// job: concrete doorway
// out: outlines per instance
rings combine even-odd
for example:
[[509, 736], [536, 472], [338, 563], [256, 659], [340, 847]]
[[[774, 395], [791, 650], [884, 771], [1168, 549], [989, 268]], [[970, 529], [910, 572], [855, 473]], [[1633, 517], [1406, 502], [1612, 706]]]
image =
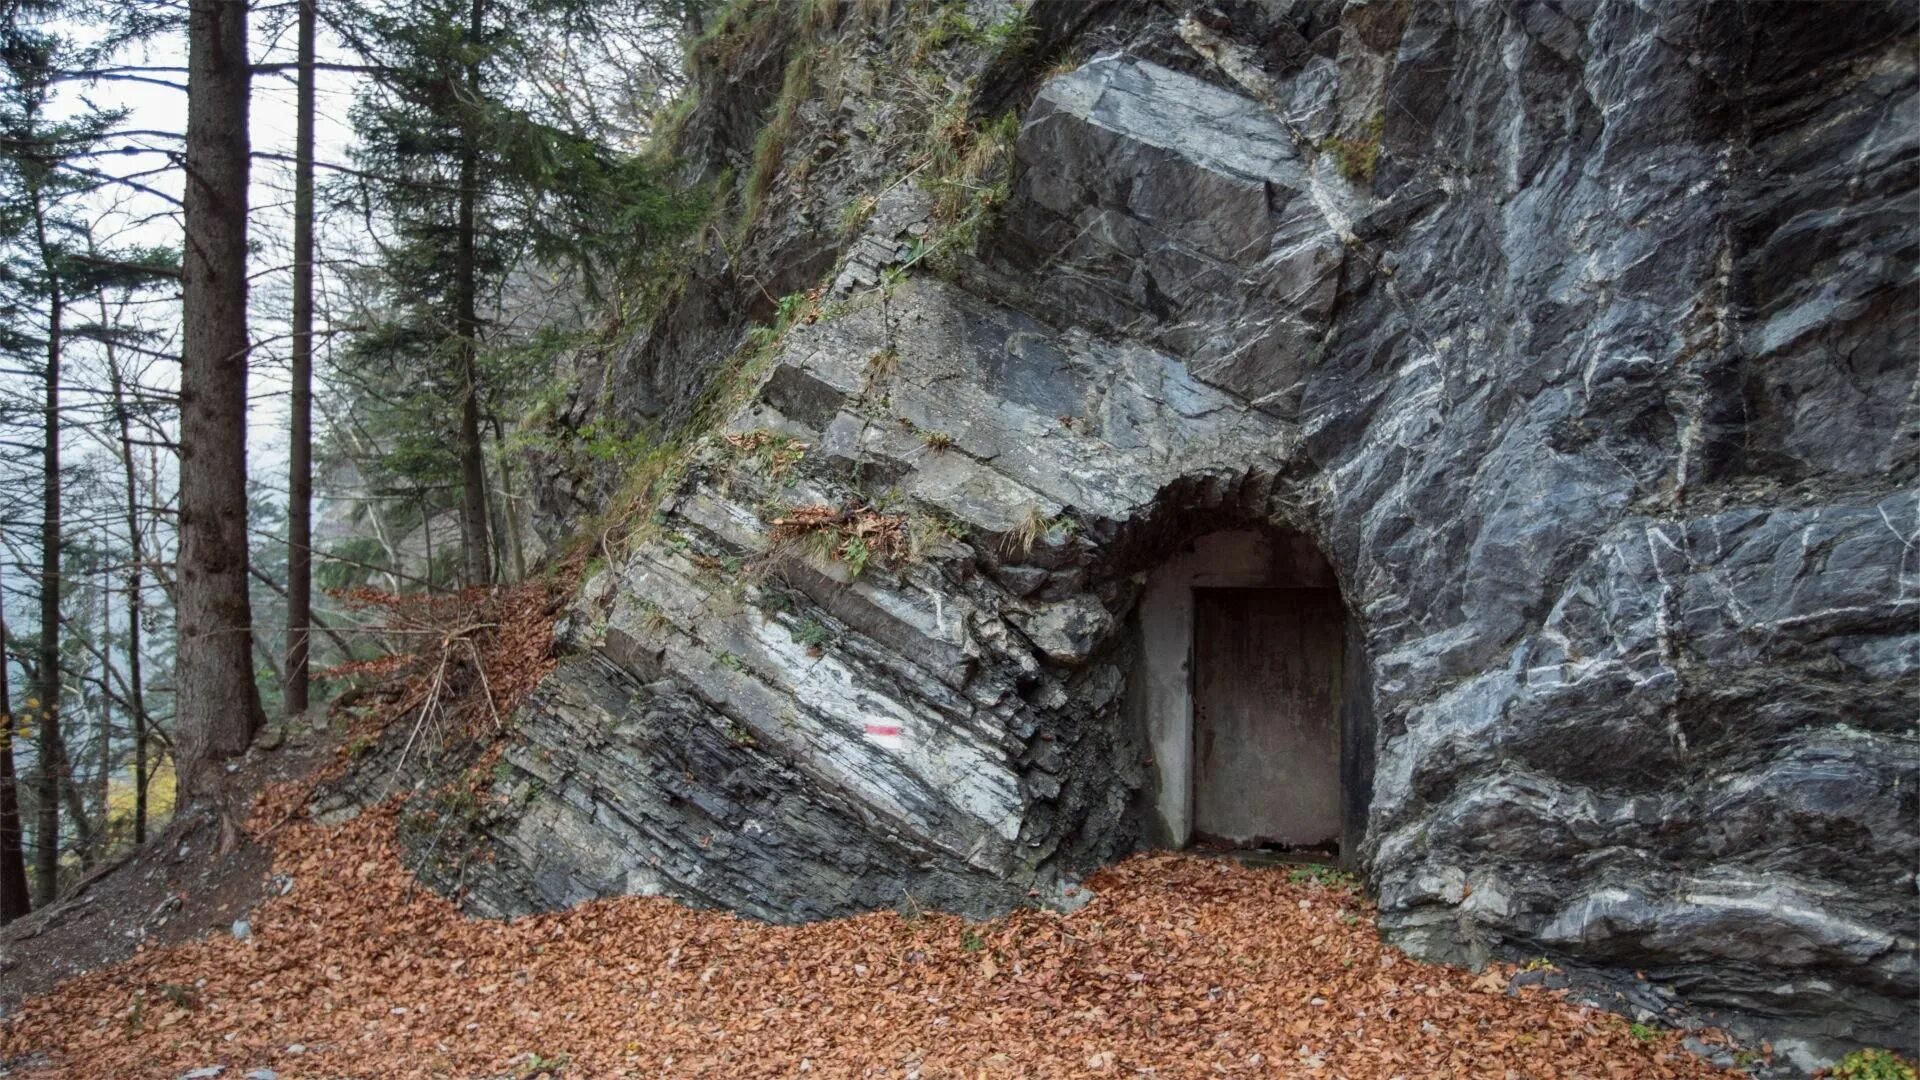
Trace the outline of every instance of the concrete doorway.
[[1370, 676], [1359, 626], [1348, 614], [1332, 567], [1308, 536], [1275, 528], [1239, 528], [1206, 533], [1183, 544], [1147, 575], [1135, 612], [1139, 660], [1129, 687], [1129, 703], [1150, 751], [1151, 779], [1144, 832], [1156, 844], [1181, 849], [1197, 843], [1246, 851], [1285, 852], [1283, 859], [1335, 859], [1350, 867], [1364, 837], [1373, 765]]
[[1345, 619], [1337, 590], [1325, 588], [1195, 588], [1192, 659], [1193, 705], [1192, 837], [1195, 841], [1226, 847], [1279, 847], [1337, 852], [1342, 825], [1339, 723]]

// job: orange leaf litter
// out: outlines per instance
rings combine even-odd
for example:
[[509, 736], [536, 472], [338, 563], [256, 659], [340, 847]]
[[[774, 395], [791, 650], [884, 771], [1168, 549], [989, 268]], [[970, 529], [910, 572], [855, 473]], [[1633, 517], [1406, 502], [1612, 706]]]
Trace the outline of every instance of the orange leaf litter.
[[[265, 1066], [282, 1078], [523, 1077], [890, 1077], [1233, 1076], [1602, 1078], [1726, 1076], [1678, 1048], [1675, 1033], [1642, 1043], [1619, 1017], [1567, 1003], [1556, 990], [1502, 991], [1506, 980], [1416, 962], [1379, 942], [1366, 900], [1341, 887], [1289, 880], [1286, 872], [1167, 852], [1136, 856], [1092, 878], [1093, 901], [1071, 916], [1027, 909], [989, 924], [885, 912], [794, 927], [771, 926], [658, 898], [621, 897], [509, 922], [475, 919], [417, 885], [392, 843], [398, 804], [388, 803], [334, 828], [287, 816], [306, 789], [287, 784], [263, 794], [253, 828], [274, 828], [275, 868], [293, 887], [254, 909], [247, 939], [216, 933], [195, 943], [147, 949], [123, 964], [79, 977], [26, 1004], [0, 1027], [0, 1062], [48, 1061], [29, 1075], [85, 1078], [168, 1077], [219, 1064], [228, 1080]], [[535, 679], [542, 606], [525, 593], [487, 653], [522, 658], [512, 698]]]
[[891, 911], [796, 927], [775, 927], [654, 898], [613, 898], [508, 923], [470, 918], [416, 885], [391, 846], [394, 809], [385, 806], [331, 830], [302, 820], [282, 830], [275, 867], [294, 887], [256, 909], [247, 940], [217, 933], [201, 941], [143, 952], [119, 967], [82, 976], [27, 1004], [0, 1030], [0, 1058], [45, 1053], [55, 1064], [43, 1074], [79, 1077], [175, 1077], [192, 1068], [224, 1063], [231, 1078], [265, 1065], [283, 1077], [510, 1077], [535, 1054], [569, 1077], [1026, 1076], [1701, 1077], [1721, 1074], [1664, 1040], [1642, 1045], [1617, 1017], [1571, 1005], [1545, 989], [1510, 997], [1470, 973], [1416, 963], [1379, 942], [1364, 902], [1343, 889], [1289, 881], [1284, 873], [1170, 853], [1136, 856], [1094, 878], [1094, 900], [1072, 916], [1026, 910], [985, 926], [938, 914], [908, 919]]

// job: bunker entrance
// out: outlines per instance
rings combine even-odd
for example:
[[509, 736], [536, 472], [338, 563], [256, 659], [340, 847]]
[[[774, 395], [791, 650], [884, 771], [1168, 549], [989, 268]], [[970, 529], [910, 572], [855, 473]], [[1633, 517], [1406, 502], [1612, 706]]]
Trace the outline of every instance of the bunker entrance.
[[1337, 590], [1322, 588], [1199, 588], [1194, 590], [1192, 834], [1195, 840], [1230, 847], [1278, 847], [1336, 852], [1341, 829], [1338, 726], [1344, 617]]
[[1148, 833], [1164, 846], [1282, 850], [1292, 857], [1352, 859], [1364, 832], [1373, 761], [1368, 678], [1358, 627], [1349, 618], [1332, 568], [1307, 536], [1271, 529], [1236, 529], [1206, 534], [1186, 545], [1149, 575], [1137, 611], [1141, 675], [1130, 701], [1141, 716], [1152, 759], [1154, 786]]

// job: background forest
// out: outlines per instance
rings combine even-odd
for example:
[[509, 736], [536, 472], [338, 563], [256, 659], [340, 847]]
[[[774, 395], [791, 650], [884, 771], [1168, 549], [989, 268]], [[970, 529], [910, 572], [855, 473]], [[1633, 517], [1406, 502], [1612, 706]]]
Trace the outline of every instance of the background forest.
[[[388, 649], [392, 628], [364, 624], [353, 589], [404, 593], [486, 586], [527, 576], [543, 554], [516, 459], [552, 439], [538, 419], [569, 386], [559, 357], [645, 302], [669, 243], [701, 218], [700, 191], [672, 183], [662, 132], [683, 89], [681, 52], [707, 29], [709, 0], [313, 0], [279, 3], [4, 0], [0, 5], [0, 471], [1, 698], [8, 712], [0, 750], [0, 922], [18, 917], [162, 824], [176, 801], [176, 762], [196, 793], [191, 764], [218, 761], [325, 700], [324, 669]], [[617, 453], [626, 441], [592, 430], [568, 452]]]

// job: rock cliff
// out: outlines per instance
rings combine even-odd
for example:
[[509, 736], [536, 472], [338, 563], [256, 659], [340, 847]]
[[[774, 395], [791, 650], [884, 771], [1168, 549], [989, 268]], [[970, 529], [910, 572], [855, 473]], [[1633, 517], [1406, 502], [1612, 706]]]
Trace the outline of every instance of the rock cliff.
[[564, 424], [605, 416], [663, 433], [651, 498], [632, 509], [633, 478], [545, 462], [550, 536], [588, 529], [601, 556], [563, 626], [561, 666], [519, 715], [493, 789], [513, 806], [465, 824], [483, 859], [420, 867], [483, 914], [515, 914], [614, 893], [662, 893], [784, 922], [907, 903], [986, 915], [1025, 902], [1071, 903], [1081, 874], [1137, 845], [1181, 838], [1175, 766], [1155, 742], [1141, 599], [1159, 569], [1223, 530], [1308, 546], [1332, 568], [1348, 615], [1341, 856], [1365, 876], [1393, 940], [1429, 959], [1540, 955], [1629, 970], [1817, 1051], [1855, 1041], [1914, 1047], [1920, 822], [1920, 324], [1915, 315], [1920, 127], [1912, 5], [1546, 4], [1311, 3], [864, 3], [736, 6], [695, 53], [700, 96], [678, 137], [691, 182], [714, 183], [724, 206], [657, 316], [589, 356]]

